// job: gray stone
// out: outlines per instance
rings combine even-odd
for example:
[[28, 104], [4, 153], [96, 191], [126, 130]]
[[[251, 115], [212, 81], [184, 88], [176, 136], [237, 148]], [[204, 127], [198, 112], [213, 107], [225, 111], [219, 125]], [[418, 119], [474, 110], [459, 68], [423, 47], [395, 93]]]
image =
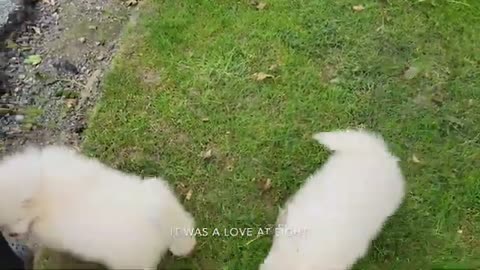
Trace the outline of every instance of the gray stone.
[[0, 29], [4, 29], [3, 28], [8, 22], [10, 16], [13, 12], [17, 11], [20, 7], [20, 6], [17, 1], [13, 0], [0, 0]]

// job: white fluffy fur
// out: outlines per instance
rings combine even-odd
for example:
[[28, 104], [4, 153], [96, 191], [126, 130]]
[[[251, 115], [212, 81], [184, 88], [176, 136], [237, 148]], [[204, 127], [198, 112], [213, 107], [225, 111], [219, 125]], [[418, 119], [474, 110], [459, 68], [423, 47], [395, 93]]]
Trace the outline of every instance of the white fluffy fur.
[[32, 148], [4, 159], [0, 164], [0, 225], [10, 232], [22, 234], [28, 233], [40, 244], [53, 249], [69, 252], [83, 259], [103, 264], [112, 269], [155, 269], [160, 261], [162, 256], [168, 249], [175, 255], [186, 255], [191, 252], [195, 245], [195, 239], [189, 235], [182, 235], [178, 233], [190, 230], [194, 227], [194, 219], [181, 205], [165, 181], [157, 178], [143, 180], [139, 177], [126, 174], [108, 167], [93, 159], [89, 159], [64, 147], [49, 146], [43, 149]]
[[[279, 216], [278, 223], [279, 227], [269, 254], [260, 268], [262, 270], [341, 270], [350, 269], [356, 261], [366, 254], [372, 241], [380, 231], [388, 217], [392, 215], [401, 204], [404, 196], [404, 180], [396, 157], [390, 154], [386, 145], [380, 136], [366, 131], [347, 130], [314, 134], [315, 139], [334, 152], [324, 166], [308, 179], [306, 183], [289, 201]], [[297, 232], [296, 236], [291, 232]]]

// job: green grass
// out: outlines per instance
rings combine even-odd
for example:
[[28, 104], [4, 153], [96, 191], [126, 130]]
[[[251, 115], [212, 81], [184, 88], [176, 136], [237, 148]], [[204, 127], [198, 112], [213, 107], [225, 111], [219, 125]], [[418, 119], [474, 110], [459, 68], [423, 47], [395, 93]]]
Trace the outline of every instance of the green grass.
[[[351, 0], [314, 0], [310, 1], [268, 0], [266, 9], [258, 10], [246, 0], [157, 0], [144, 3], [137, 25], [131, 26], [104, 86], [104, 95], [92, 119], [84, 146], [85, 151], [120, 169], [144, 175], [162, 175], [169, 181], [183, 198], [192, 189], [191, 199], [183, 202], [195, 216], [200, 228], [261, 228], [276, 221], [277, 209], [328, 156], [327, 152], [310, 138], [314, 132], [351, 127], [364, 127], [381, 132], [400, 158], [408, 183], [408, 196], [398, 214], [392, 218], [381, 235], [374, 243], [368, 256], [355, 269], [430, 269], [434, 267], [480, 267], [480, 0], [431, 0], [361, 1], [366, 10], [356, 13], [351, 8], [360, 2]], [[189, 259], [166, 258], [163, 267], [167, 269], [256, 269], [268, 252], [271, 242], [270, 237], [199, 237], [198, 251]], [[251, 76], [258, 72], [270, 73], [275, 78], [257, 82]], [[264, 193], [259, 187], [267, 178], [272, 180], [272, 188]], [[415, 77], [406, 79], [405, 71], [412, 67], [419, 70]], [[214, 157], [206, 160], [200, 155], [211, 149]], [[420, 162], [412, 161], [414, 155]]]

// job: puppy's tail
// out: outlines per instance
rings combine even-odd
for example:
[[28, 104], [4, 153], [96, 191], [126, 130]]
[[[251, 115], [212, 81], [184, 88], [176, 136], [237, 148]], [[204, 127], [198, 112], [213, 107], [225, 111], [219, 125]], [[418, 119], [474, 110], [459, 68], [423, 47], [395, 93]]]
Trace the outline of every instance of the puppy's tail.
[[313, 137], [316, 140], [332, 151], [343, 152], [366, 152], [389, 153], [388, 148], [386, 144], [381, 136], [375, 133], [370, 132], [363, 130], [343, 130], [341, 131], [323, 132], [315, 134]]

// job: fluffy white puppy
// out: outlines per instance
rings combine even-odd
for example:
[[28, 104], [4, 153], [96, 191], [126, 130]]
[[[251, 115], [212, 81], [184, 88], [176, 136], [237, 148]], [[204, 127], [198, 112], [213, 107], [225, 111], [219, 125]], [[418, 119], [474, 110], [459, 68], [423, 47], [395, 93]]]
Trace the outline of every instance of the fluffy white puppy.
[[277, 221], [278, 225], [270, 253], [260, 267], [261, 270], [341, 270], [350, 269], [356, 261], [366, 254], [371, 242], [381, 230], [384, 223], [396, 210], [402, 202], [405, 188], [404, 179], [398, 164], [398, 159], [389, 152], [386, 144], [380, 136], [364, 131], [347, 130], [314, 134], [315, 139], [334, 152], [325, 165], [308, 179], [305, 184], [289, 201], [281, 212]]
[[36, 242], [51, 249], [68, 252], [82, 259], [103, 264], [112, 269], [155, 269], [168, 248], [174, 255], [188, 255], [195, 246], [196, 240], [189, 232], [194, 228], [194, 220], [179, 202], [165, 181], [157, 178], [143, 180], [139, 177], [123, 173], [108, 167], [96, 160], [87, 158], [64, 147], [51, 146], [41, 149], [31, 148], [6, 158], [0, 163], [0, 225], [12, 235], [29, 235]]

